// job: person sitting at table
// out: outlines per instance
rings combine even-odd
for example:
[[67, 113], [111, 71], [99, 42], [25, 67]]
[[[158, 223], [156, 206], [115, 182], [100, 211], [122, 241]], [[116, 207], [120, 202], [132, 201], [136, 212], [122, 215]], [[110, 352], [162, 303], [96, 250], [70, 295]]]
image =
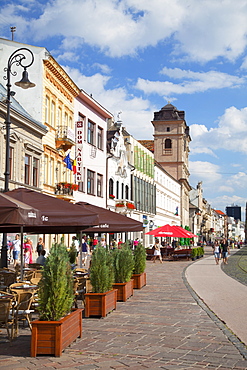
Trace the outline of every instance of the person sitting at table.
[[46, 256], [45, 258], [46, 251], [44, 250], [42, 250], [40, 256], [36, 259], [36, 263], [41, 265], [44, 266], [46, 260]]

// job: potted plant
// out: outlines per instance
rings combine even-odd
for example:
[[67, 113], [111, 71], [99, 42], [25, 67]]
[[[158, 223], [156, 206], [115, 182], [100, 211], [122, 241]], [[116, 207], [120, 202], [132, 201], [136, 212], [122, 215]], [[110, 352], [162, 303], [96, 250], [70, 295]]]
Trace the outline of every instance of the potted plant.
[[133, 285], [134, 289], [140, 289], [144, 286], [146, 285], [146, 275], [145, 271], [146, 265], [146, 250], [144, 246], [139, 242], [135, 247], [134, 252], [134, 267], [132, 277], [133, 281], [134, 279]]
[[194, 261], [196, 259], [197, 255], [197, 248], [192, 248], [191, 253], [191, 259]]
[[57, 357], [61, 356], [62, 351], [78, 337], [82, 336], [82, 309], [78, 309], [72, 310], [74, 298], [73, 293], [73, 278], [67, 250], [64, 244], [60, 243], [52, 246], [50, 253], [43, 268], [42, 278], [39, 283], [38, 298], [38, 302], [39, 320], [32, 321], [31, 357], [36, 357], [37, 354], [55, 355]]
[[134, 264], [134, 260], [132, 252], [128, 244], [122, 244], [121, 249], [116, 249], [112, 251], [113, 258], [114, 280], [113, 288], [118, 289], [117, 296], [117, 301], [126, 301], [129, 297], [133, 295], [133, 279], [131, 279], [133, 271]]
[[128, 209], [135, 209], [135, 205], [133, 203], [127, 202], [126, 205]]
[[85, 294], [85, 317], [89, 317], [94, 316], [104, 317], [110, 312], [114, 309], [116, 309], [117, 295], [117, 290], [112, 288], [113, 281], [114, 275], [113, 276], [112, 256], [109, 251], [109, 250], [101, 246], [97, 246], [94, 250], [92, 255], [90, 271], [90, 280], [92, 288], [92, 292]]
[[109, 197], [110, 199], [114, 199], [116, 197], [112, 194], [110, 194]]
[[120, 208], [125, 206], [124, 202], [118, 202], [120, 203], [116, 203], [116, 207], [120, 207]]

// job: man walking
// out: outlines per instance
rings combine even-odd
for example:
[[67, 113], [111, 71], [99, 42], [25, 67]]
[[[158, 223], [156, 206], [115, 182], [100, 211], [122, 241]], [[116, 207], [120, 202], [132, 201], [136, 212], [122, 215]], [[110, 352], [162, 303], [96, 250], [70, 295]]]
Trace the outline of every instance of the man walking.
[[11, 247], [13, 252], [14, 268], [17, 265], [20, 252], [21, 248], [21, 242], [19, 238], [19, 234], [16, 234], [15, 239], [12, 243], [12, 247]]

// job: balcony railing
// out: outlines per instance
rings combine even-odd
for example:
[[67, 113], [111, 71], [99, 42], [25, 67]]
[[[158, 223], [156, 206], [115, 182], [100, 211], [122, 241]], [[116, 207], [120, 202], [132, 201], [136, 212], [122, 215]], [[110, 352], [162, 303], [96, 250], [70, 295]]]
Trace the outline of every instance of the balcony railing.
[[57, 149], [59, 148], [63, 148], [65, 151], [69, 149], [73, 146], [75, 145], [75, 134], [74, 130], [73, 130], [67, 126], [58, 126], [56, 132], [56, 145]]

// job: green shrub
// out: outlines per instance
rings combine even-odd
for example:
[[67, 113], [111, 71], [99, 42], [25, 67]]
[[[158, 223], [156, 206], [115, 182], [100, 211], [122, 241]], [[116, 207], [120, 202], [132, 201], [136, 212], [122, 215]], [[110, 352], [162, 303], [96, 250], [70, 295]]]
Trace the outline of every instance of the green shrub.
[[45, 266], [43, 268], [43, 272], [42, 277], [39, 283], [38, 298], [38, 302], [39, 304], [38, 309], [40, 317], [40, 320], [53, 321], [58, 321], [70, 312], [73, 304], [73, 278], [67, 250], [63, 243], [58, 244], [54, 244], [51, 249], [49, 255], [46, 260]]
[[192, 248], [191, 254], [191, 258], [193, 259], [197, 257], [198, 249], [199, 248]]
[[122, 245], [121, 249], [116, 249], [112, 251], [113, 260], [114, 280], [115, 283], [124, 283], [130, 281], [131, 278], [133, 273], [134, 263], [134, 258], [131, 250], [129, 246], [130, 245], [123, 244]]
[[77, 252], [74, 242], [73, 242], [69, 250], [68, 255], [69, 253], [69, 258], [70, 264], [75, 264], [76, 260]]
[[112, 289], [114, 278], [112, 262], [112, 257], [109, 251], [103, 247], [97, 246], [94, 250], [92, 255], [90, 271], [90, 279], [94, 294], [95, 293], [104, 293]]
[[140, 274], [144, 272], [146, 267], [146, 251], [144, 247], [141, 243], [138, 243], [134, 250], [134, 266], [133, 273], [136, 274]]

